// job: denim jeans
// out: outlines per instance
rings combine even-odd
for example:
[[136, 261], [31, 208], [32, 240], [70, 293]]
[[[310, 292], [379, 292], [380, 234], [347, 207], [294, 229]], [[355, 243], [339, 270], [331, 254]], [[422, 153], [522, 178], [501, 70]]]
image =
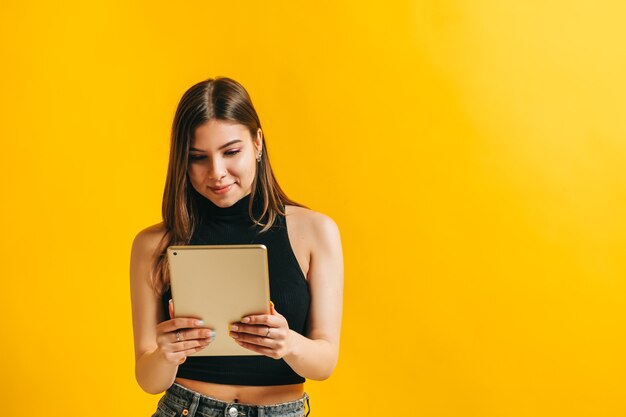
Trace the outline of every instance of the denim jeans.
[[[165, 393], [158, 402], [157, 410], [151, 417], [251, 417], [307, 417], [310, 411], [309, 396], [305, 391], [303, 398], [298, 400], [284, 403], [268, 405], [258, 405], [239, 403], [228, 403], [202, 394], [184, 387], [175, 382]], [[307, 412], [305, 416], [305, 400], [307, 405]]]

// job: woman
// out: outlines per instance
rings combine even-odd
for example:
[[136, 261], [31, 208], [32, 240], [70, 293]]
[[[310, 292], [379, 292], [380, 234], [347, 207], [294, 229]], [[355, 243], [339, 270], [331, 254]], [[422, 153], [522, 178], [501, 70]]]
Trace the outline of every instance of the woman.
[[[260, 122], [247, 91], [233, 79], [219, 77], [198, 83], [185, 92], [176, 111], [172, 131], [170, 156], [162, 208], [163, 222], [142, 230], [134, 239], [131, 256], [131, 294], [134, 334], [136, 379], [144, 391], [154, 394], [166, 391], [159, 401], [155, 416], [280, 416], [303, 416], [308, 397], [303, 386], [305, 379], [323, 380], [329, 377], [337, 364], [342, 311], [343, 261], [339, 230], [331, 218], [290, 200], [280, 188], [272, 171]], [[228, 335], [218, 335], [200, 321], [186, 317], [175, 317], [170, 291], [166, 249], [169, 245], [190, 244], [243, 244], [261, 243], [267, 246], [271, 300], [268, 314], [249, 316], [232, 325]], [[239, 356], [187, 356], [204, 348], [218, 337], [230, 337], [243, 347], [261, 355]]]

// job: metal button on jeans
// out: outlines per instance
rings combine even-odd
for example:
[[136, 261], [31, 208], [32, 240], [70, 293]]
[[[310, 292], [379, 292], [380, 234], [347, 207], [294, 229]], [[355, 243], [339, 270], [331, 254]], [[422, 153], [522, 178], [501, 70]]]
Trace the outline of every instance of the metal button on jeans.
[[239, 413], [236, 407], [232, 406], [228, 411], [229, 416], [232, 417], [237, 417]]

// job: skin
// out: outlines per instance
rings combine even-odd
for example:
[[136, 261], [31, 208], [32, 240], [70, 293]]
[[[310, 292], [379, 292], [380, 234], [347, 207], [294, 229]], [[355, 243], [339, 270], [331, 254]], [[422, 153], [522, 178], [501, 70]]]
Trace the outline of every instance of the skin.
[[[299, 265], [308, 283], [311, 294], [308, 332], [305, 336], [290, 330], [286, 319], [270, 303], [270, 314], [250, 316], [232, 324], [229, 336], [243, 347], [276, 359], [282, 358], [300, 375], [308, 379], [323, 380], [329, 377], [335, 368], [338, 358], [343, 296], [343, 258], [339, 231], [334, 221], [324, 214], [300, 207], [287, 205], [285, 209], [289, 240]], [[174, 381], [193, 390], [224, 401], [264, 405], [301, 399], [304, 389], [303, 384], [276, 386], [249, 386], [217, 384], [174, 377], [178, 366], [186, 360], [187, 355], [202, 349], [211, 342], [211, 329], [203, 326], [194, 319], [177, 317], [166, 321], [158, 298], [153, 293], [149, 283], [149, 268], [154, 259], [153, 251], [164, 232], [162, 223], [141, 230], [134, 240], [131, 256], [131, 294], [136, 363], [135, 369], [137, 381], [145, 391], [155, 394], [166, 390]], [[212, 120], [197, 128], [191, 146], [188, 173], [191, 184], [200, 193], [220, 207], [228, 207], [250, 193], [257, 166], [256, 157], [261, 149], [263, 131], [259, 129], [254, 139], [245, 126], [228, 121]], [[213, 188], [229, 186], [225, 193], [217, 193]], [[183, 341], [176, 341], [176, 333], [180, 329]], [[174, 318], [174, 306], [170, 302], [170, 315]]]

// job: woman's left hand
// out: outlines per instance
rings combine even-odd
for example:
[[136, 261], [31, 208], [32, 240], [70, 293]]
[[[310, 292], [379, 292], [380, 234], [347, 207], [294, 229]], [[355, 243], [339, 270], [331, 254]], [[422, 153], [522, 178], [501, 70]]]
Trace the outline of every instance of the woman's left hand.
[[286, 318], [276, 311], [272, 302], [270, 302], [270, 314], [260, 315], [254, 315], [243, 317], [241, 321], [230, 325], [230, 330], [229, 335], [241, 346], [253, 351], [279, 360], [290, 352], [290, 330]]

